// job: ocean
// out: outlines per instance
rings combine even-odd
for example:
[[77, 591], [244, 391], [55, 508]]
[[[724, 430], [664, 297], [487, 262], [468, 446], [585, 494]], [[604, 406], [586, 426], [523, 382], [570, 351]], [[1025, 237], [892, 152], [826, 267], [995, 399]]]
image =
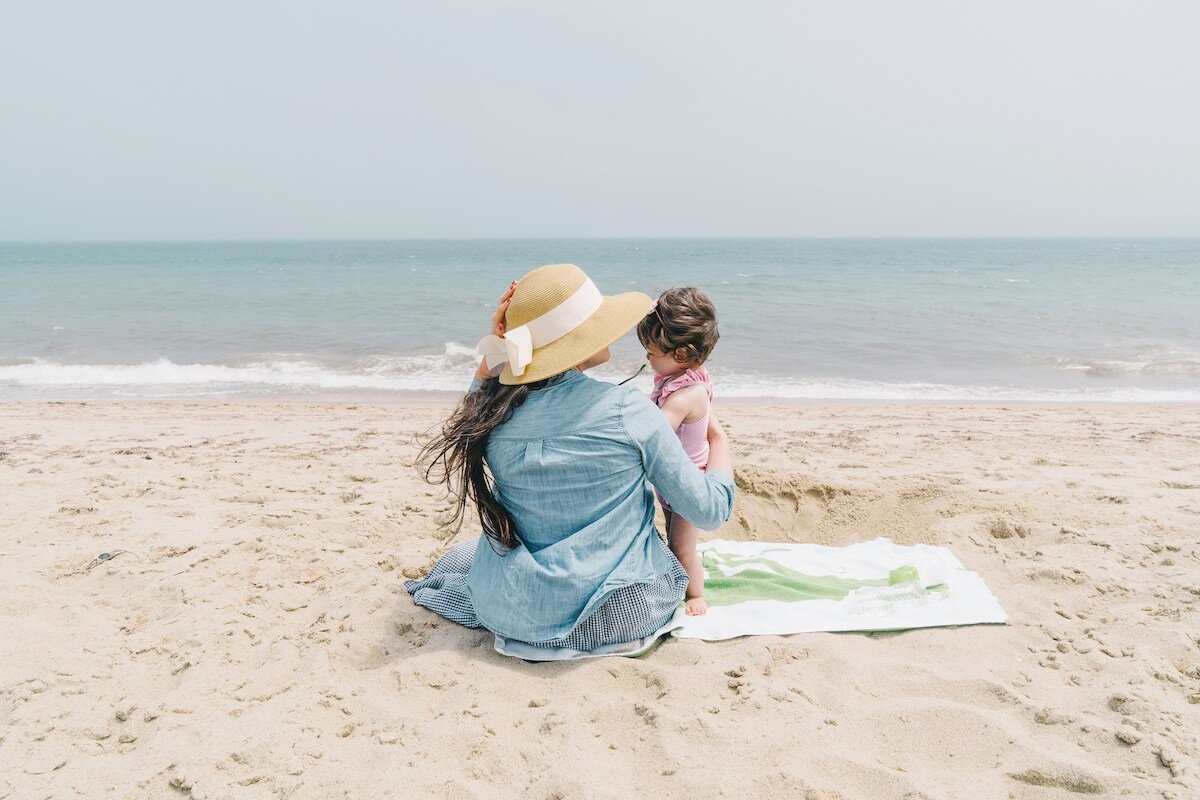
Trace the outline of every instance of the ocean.
[[[582, 266], [606, 294], [640, 290], [652, 296], [671, 286], [696, 285], [710, 294], [719, 310], [721, 340], [709, 364], [719, 397], [966, 401], [1200, 401], [1200, 240], [738, 239], [607, 239], [599, 240], [441, 240], [0, 244], [0, 400], [167, 398], [216, 399], [401, 400], [415, 392], [460, 392], [471, 379], [474, 343], [483, 335], [496, 298], [509, 281], [542, 264], [568, 262]], [[608, 381], [628, 377], [643, 361], [636, 338], [629, 334], [614, 347], [612, 362], [593, 374]]]

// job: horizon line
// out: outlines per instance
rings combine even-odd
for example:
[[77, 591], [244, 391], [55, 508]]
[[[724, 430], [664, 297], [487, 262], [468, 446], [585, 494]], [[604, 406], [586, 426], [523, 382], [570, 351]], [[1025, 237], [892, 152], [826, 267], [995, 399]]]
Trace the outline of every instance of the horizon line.
[[446, 242], [487, 241], [510, 242], [591, 241], [897, 241], [1187, 241], [1200, 240], [1200, 234], [1190, 235], [1037, 235], [863, 235], [859, 236], [791, 235], [756, 236], [744, 235], [670, 236], [433, 236], [362, 237], [344, 236], [323, 237], [177, 238], [52, 239], [0, 240], [0, 246], [13, 245], [163, 244], [217, 244], [363, 242]]

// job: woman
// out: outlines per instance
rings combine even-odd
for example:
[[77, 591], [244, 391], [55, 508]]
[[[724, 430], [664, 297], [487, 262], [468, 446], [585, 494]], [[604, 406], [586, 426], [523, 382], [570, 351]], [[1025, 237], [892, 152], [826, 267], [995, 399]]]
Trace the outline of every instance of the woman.
[[479, 343], [484, 359], [470, 390], [438, 435], [421, 449], [428, 481], [445, 483], [457, 498], [456, 521], [461, 526], [469, 499], [475, 503], [484, 535], [456, 546], [438, 561], [426, 579], [405, 584], [415, 602], [467, 627], [484, 627], [527, 652], [594, 651], [648, 637], [672, 617], [689, 577], [656, 533], [652, 485], [678, 513], [707, 531], [721, 526], [732, 512], [734, 493], [728, 439], [715, 419], [709, 430], [711, 449], [707, 473], [695, 469], [663, 415], [644, 395], [632, 388], [591, 380], [584, 371], [609, 359], [608, 347], [639, 322], [651, 308], [651, 300], [639, 291], [606, 298], [574, 264], [538, 268], [508, 288], [494, 316], [492, 334]]

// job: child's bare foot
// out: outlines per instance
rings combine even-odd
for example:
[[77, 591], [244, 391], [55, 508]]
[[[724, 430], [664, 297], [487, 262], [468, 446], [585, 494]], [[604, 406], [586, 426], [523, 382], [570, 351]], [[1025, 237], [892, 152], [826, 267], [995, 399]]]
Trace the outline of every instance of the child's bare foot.
[[686, 598], [685, 607], [685, 614], [697, 616], [706, 614], [708, 607], [703, 597]]

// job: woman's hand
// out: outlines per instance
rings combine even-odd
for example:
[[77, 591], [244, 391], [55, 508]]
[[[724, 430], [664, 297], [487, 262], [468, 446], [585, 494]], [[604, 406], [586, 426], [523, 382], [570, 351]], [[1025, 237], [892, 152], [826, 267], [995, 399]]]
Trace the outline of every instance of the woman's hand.
[[506, 322], [505, 317], [511, 298], [516, 286], [517, 281], [512, 281], [507, 289], [500, 298], [497, 305], [497, 309], [492, 318], [491, 325], [491, 334], [499, 336], [503, 335], [506, 330]]
[[711, 472], [719, 471], [732, 474], [732, 463], [730, 442], [724, 429], [718, 421], [715, 409], [710, 407], [709, 418], [707, 433], [710, 449], [707, 470]]
[[727, 438], [727, 434], [719, 422], [715, 409], [710, 406], [707, 430], [707, 436], [711, 446], [715, 441]]
[[[512, 281], [507, 289], [498, 301], [496, 309], [491, 320], [491, 335], [502, 336], [506, 331], [506, 313], [516, 286], [516, 281]], [[485, 360], [481, 360], [475, 376], [477, 380], [483, 381], [492, 376], [488, 368]]]

